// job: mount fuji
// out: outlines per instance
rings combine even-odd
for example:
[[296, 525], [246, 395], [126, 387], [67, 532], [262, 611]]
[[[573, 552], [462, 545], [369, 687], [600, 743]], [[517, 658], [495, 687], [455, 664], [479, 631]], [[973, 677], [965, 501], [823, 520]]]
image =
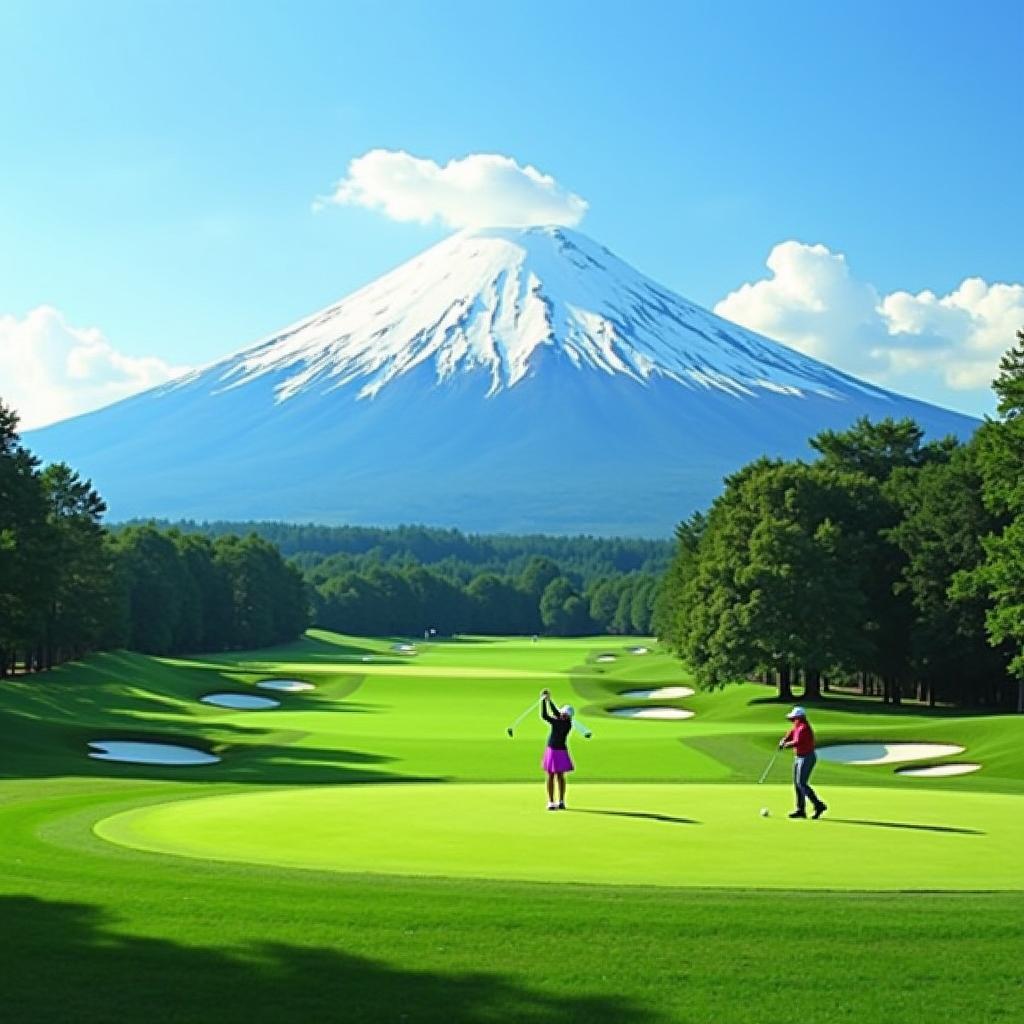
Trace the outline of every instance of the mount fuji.
[[209, 367], [106, 408], [29, 433], [25, 440], [42, 459], [67, 461], [96, 484], [116, 518], [268, 519], [382, 525], [415, 522], [481, 531], [667, 535], [681, 518], [711, 502], [723, 477], [759, 455], [790, 457], [810, 454], [806, 439], [826, 428], [843, 428], [859, 417], [913, 417], [931, 436], [971, 434], [977, 421], [867, 384], [704, 310], [649, 279], [588, 238], [562, 227], [462, 231], [335, 304]]

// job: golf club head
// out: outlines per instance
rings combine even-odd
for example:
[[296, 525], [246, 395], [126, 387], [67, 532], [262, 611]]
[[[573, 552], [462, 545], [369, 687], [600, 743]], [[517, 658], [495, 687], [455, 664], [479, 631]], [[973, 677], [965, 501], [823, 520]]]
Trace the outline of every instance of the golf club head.
[[508, 737], [512, 738], [513, 736], [513, 729], [512, 727], [508, 727], [506, 731], [508, 736]]

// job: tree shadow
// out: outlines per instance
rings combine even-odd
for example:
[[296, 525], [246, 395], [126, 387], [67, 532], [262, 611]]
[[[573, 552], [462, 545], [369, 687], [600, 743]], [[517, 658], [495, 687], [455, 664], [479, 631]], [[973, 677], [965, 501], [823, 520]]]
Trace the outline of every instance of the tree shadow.
[[645, 812], [618, 810], [582, 808], [568, 808], [574, 813], [601, 815], [662, 822], [676, 824], [686, 824], [693, 825], [702, 824], [698, 820], [651, 812]]
[[900, 822], [860, 819], [850, 819], [830, 817], [823, 819], [831, 824], [845, 824], [884, 828], [931, 832], [982, 836], [987, 834], [983, 831], [968, 828]]
[[168, 939], [130, 935], [113, 929], [98, 907], [80, 903], [60, 903], [24, 896], [0, 897], [0, 943], [5, 969], [3, 1001], [5, 1019], [22, 1024], [55, 1021], [96, 1024], [145, 1020], [149, 1024], [185, 1024], [214, 1018], [222, 1024], [276, 1024], [291, 1020], [376, 1024], [380, 1022], [469, 1024], [505, 1020], [526, 1024], [609, 1021], [619, 1024], [663, 1024], [665, 1017], [624, 997], [554, 994], [530, 989], [513, 977], [495, 973], [442, 973], [365, 958], [334, 947], [263, 942], [232, 948], [180, 944]]
[[765, 705], [790, 708], [795, 703], [802, 703], [813, 711], [824, 710], [876, 715], [889, 715], [893, 717], [910, 716], [917, 717], [924, 716], [940, 719], [955, 719], [989, 717], [1000, 712], [996, 709], [976, 709], [936, 707], [913, 703], [894, 705], [882, 703], [879, 698], [848, 696], [830, 694], [812, 700], [795, 695], [791, 698], [780, 699], [777, 695], [754, 697], [747, 702], [748, 706], [755, 707]]

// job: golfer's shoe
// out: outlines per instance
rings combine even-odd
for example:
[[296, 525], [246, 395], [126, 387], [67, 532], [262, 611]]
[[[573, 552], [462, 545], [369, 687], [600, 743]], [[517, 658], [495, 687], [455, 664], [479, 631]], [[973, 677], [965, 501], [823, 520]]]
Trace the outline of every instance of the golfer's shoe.
[[566, 809], [566, 805], [564, 801], [560, 801], [557, 805], [557, 809], [560, 810], [564, 810]]
[[558, 809], [558, 805], [552, 801], [547, 804], [547, 808], [550, 812]]
[[807, 816], [805, 810], [795, 810], [788, 815], [789, 818], [794, 819], [805, 819]]
[[827, 811], [827, 804], [821, 803], [816, 807], [812, 816], [813, 819], [816, 820], [821, 817], [821, 815]]

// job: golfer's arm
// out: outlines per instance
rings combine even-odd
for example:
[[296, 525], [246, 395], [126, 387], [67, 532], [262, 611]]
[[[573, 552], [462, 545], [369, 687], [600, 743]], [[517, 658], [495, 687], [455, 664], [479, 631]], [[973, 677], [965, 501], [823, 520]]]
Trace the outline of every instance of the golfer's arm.
[[[554, 709], [550, 698], [543, 698], [541, 701], [540, 708], [541, 718], [549, 724], [553, 724], [557, 721], [557, 717], [554, 713]], [[548, 709], [549, 705], [552, 705], [552, 709], [550, 715]]]

